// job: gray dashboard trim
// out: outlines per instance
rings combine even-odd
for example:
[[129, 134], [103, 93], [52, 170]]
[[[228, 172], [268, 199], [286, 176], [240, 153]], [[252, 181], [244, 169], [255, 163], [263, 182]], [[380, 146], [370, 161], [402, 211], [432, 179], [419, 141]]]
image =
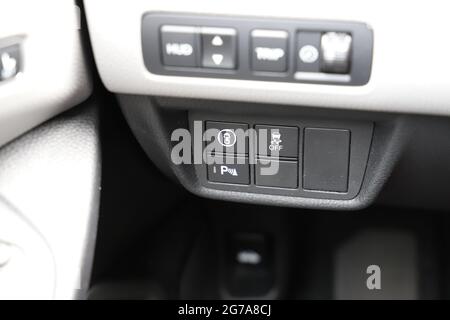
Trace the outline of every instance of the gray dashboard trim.
[[97, 107], [93, 101], [89, 101], [38, 127], [0, 149], [0, 196], [16, 208], [18, 212], [32, 224], [46, 242], [54, 259], [55, 274], [53, 299], [69, 299], [84, 298], [87, 292], [91, 272], [96, 235], [100, 194], [101, 167], [98, 113]]
[[[331, 0], [303, 1], [282, 0], [275, 2], [268, 0], [252, 0], [236, 2], [221, 2], [206, 0], [189, 1], [181, 0], [133, 0], [86, 0], [85, 6], [94, 55], [101, 79], [109, 91], [124, 94], [166, 96], [170, 97], [268, 103], [318, 108], [440, 115], [450, 115], [450, 78], [445, 70], [450, 70], [450, 43], [445, 40], [450, 24], [447, 14], [448, 6], [444, 1], [433, 2], [432, 14], [423, 14], [430, 11], [430, 3], [422, 0], [409, 1], [406, 9], [404, 1], [391, 2], [348, 0], [343, 2]], [[362, 22], [372, 26], [374, 37], [372, 73], [368, 84], [360, 87], [242, 80], [168, 76], [153, 74], [147, 70], [142, 56], [141, 29], [142, 15], [147, 12], [155, 12], [211, 15], [248, 16], [257, 18], [333, 20]], [[418, 39], [426, 39], [426, 44], [418, 45]], [[427, 44], [433, 44], [432, 52]]]

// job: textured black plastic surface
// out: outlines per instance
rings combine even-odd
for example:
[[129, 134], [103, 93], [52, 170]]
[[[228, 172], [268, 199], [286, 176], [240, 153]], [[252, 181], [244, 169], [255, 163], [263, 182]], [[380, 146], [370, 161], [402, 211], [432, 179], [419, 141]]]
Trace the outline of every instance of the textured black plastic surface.
[[[300, 159], [297, 163], [297, 170], [291, 173], [299, 177], [303, 176], [303, 146], [305, 128], [323, 128], [343, 130], [348, 130], [352, 132], [352, 141], [348, 164], [348, 190], [321, 189], [317, 190], [308, 190], [308, 188], [302, 188], [302, 180], [300, 177], [298, 186], [292, 189], [292, 182], [287, 183], [287, 188], [255, 186], [256, 174], [255, 168], [251, 166], [250, 186], [210, 183], [207, 178], [205, 165], [196, 165], [196, 175], [200, 183], [207, 188], [249, 193], [254, 193], [270, 195], [280, 195], [292, 197], [331, 199], [351, 199], [357, 196], [360, 190], [366, 168], [373, 132], [373, 122], [367, 121], [323, 118], [319, 116], [306, 116], [294, 113], [288, 114], [273, 112], [269, 113], [263, 112], [240, 113], [234, 114], [211, 110], [207, 112], [190, 111], [189, 116], [191, 127], [190, 131], [194, 132], [193, 125], [194, 121], [212, 121], [237, 122], [249, 124], [249, 128], [258, 128], [257, 125], [275, 126], [295, 128], [299, 128], [299, 132], [297, 154], [288, 153], [295, 159]], [[280, 174], [286, 175], [284, 169]]]
[[[162, 98], [155, 98], [140, 96], [120, 95], [119, 99], [123, 112], [135, 135], [147, 154], [160, 169], [171, 177], [177, 180], [187, 189], [193, 193], [200, 196], [214, 199], [279, 206], [331, 209], [337, 210], [360, 209], [368, 206], [373, 202], [389, 177], [411, 134], [412, 127], [408, 125], [407, 116], [349, 111], [336, 111], [324, 109], [314, 109], [289, 106], [223, 102], [218, 101]], [[270, 116], [275, 112], [286, 117], [299, 116], [333, 121], [340, 120], [344, 121], [371, 122], [375, 123], [371, 148], [363, 181], [359, 191], [352, 199], [310, 198], [276, 194], [261, 194], [242, 191], [213, 189], [200, 183], [198, 175], [194, 165], [175, 165], [171, 162], [170, 155], [171, 148], [170, 135], [173, 129], [182, 127], [188, 130], [189, 126], [187, 110], [196, 110], [200, 112], [223, 110], [222, 119], [224, 115], [234, 116], [242, 114], [244, 109], [247, 116], [266, 114]]]

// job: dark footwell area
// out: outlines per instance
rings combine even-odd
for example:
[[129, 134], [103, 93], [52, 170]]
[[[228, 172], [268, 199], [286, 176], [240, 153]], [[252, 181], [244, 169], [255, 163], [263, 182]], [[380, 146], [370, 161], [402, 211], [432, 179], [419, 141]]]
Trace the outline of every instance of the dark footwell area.
[[[96, 263], [102, 265], [102, 270], [96, 270], [92, 283], [91, 298], [172, 299], [238, 299], [242, 298], [271, 299], [275, 298], [294, 299], [431, 299], [448, 297], [448, 248], [449, 238], [445, 231], [448, 226], [448, 221], [442, 213], [378, 207], [357, 212], [323, 212], [244, 205], [192, 198], [181, 203], [156, 222], [134, 234], [134, 240], [125, 246], [117, 247], [109, 260]], [[103, 242], [100, 236], [97, 251], [100, 258]]]

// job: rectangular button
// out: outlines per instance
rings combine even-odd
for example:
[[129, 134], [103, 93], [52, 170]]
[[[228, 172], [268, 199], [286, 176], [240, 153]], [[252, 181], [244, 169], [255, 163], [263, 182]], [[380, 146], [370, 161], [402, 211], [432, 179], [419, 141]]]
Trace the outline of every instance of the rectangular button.
[[269, 187], [290, 188], [295, 189], [298, 185], [298, 161], [281, 161], [265, 159], [259, 159], [256, 164], [255, 171], [256, 185]]
[[304, 189], [337, 192], [346, 192], [348, 189], [348, 178], [350, 145], [350, 130], [334, 129], [310, 128], [306, 128], [304, 136], [304, 145], [303, 184]]
[[252, 52], [252, 70], [256, 71], [279, 72], [285, 72], [287, 69], [288, 36], [287, 31], [275, 30], [253, 30], [251, 34]]
[[217, 182], [231, 184], [243, 184], [248, 185], [250, 182], [250, 176], [248, 158], [226, 157], [222, 157], [223, 161], [222, 160], [223, 164], [213, 164], [207, 165], [208, 180], [212, 182]]
[[161, 27], [161, 43], [163, 64], [167, 66], [193, 67], [197, 67], [198, 47], [199, 42], [197, 28], [188, 26], [176, 26], [166, 25]]
[[206, 68], [235, 69], [236, 67], [236, 56], [237, 46], [236, 42], [237, 34], [235, 29], [229, 28], [207, 28], [205, 27], [201, 29], [202, 37], [202, 46], [203, 50], [202, 57], [202, 66]]
[[297, 35], [297, 48], [296, 52], [297, 66], [297, 71], [302, 72], [320, 72], [320, 54], [321, 32], [299, 32]]
[[249, 127], [248, 124], [207, 121], [206, 124], [206, 137], [208, 150], [213, 150], [216, 152], [231, 154], [248, 154], [248, 140], [247, 131]]
[[267, 156], [276, 156], [277, 151], [279, 157], [287, 157], [298, 158], [298, 128], [296, 127], [261, 125], [256, 125], [255, 128], [258, 135], [257, 147], [258, 149], [258, 155]]

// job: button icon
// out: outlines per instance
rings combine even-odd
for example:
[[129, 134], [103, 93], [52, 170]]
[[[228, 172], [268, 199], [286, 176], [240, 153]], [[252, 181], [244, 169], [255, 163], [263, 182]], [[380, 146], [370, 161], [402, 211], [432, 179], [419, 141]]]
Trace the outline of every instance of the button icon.
[[221, 37], [219, 36], [215, 36], [212, 41], [213, 42], [211, 42], [213, 46], [221, 46], [223, 45], [223, 41]]
[[221, 54], [213, 54], [212, 57], [213, 62], [217, 65], [220, 65], [222, 62], [224, 58], [225, 57]]
[[218, 134], [218, 140], [221, 145], [225, 147], [233, 147], [236, 142], [236, 135], [233, 130], [229, 129], [222, 129]]
[[257, 47], [255, 48], [256, 56], [257, 60], [266, 61], [277, 61], [281, 59], [285, 55], [285, 51], [281, 48], [258, 47]]
[[299, 56], [300, 60], [304, 63], [314, 63], [318, 60], [319, 56], [319, 52], [317, 48], [311, 45], [304, 45], [299, 51]]
[[275, 132], [271, 132], [271, 142], [269, 146], [269, 150], [273, 152], [274, 151], [280, 151], [283, 149], [283, 145], [281, 145], [282, 140], [281, 139], [281, 133], [277, 131]]
[[[220, 168], [220, 174], [223, 176], [228, 174], [232, 176], [238, 176], [238, 172], [237, 172], [236, 168], [229, 168], [228, 166], [222, 165]], [[216, 173], [216, 168], [214, 165], [213, 172]]]
[[193, 47], [190, 44], [186, 43], [167, 43], [166, 46], [166, 51], [167, 55], [184, 56], [188, 56], [192, 55], [193, 51]]

